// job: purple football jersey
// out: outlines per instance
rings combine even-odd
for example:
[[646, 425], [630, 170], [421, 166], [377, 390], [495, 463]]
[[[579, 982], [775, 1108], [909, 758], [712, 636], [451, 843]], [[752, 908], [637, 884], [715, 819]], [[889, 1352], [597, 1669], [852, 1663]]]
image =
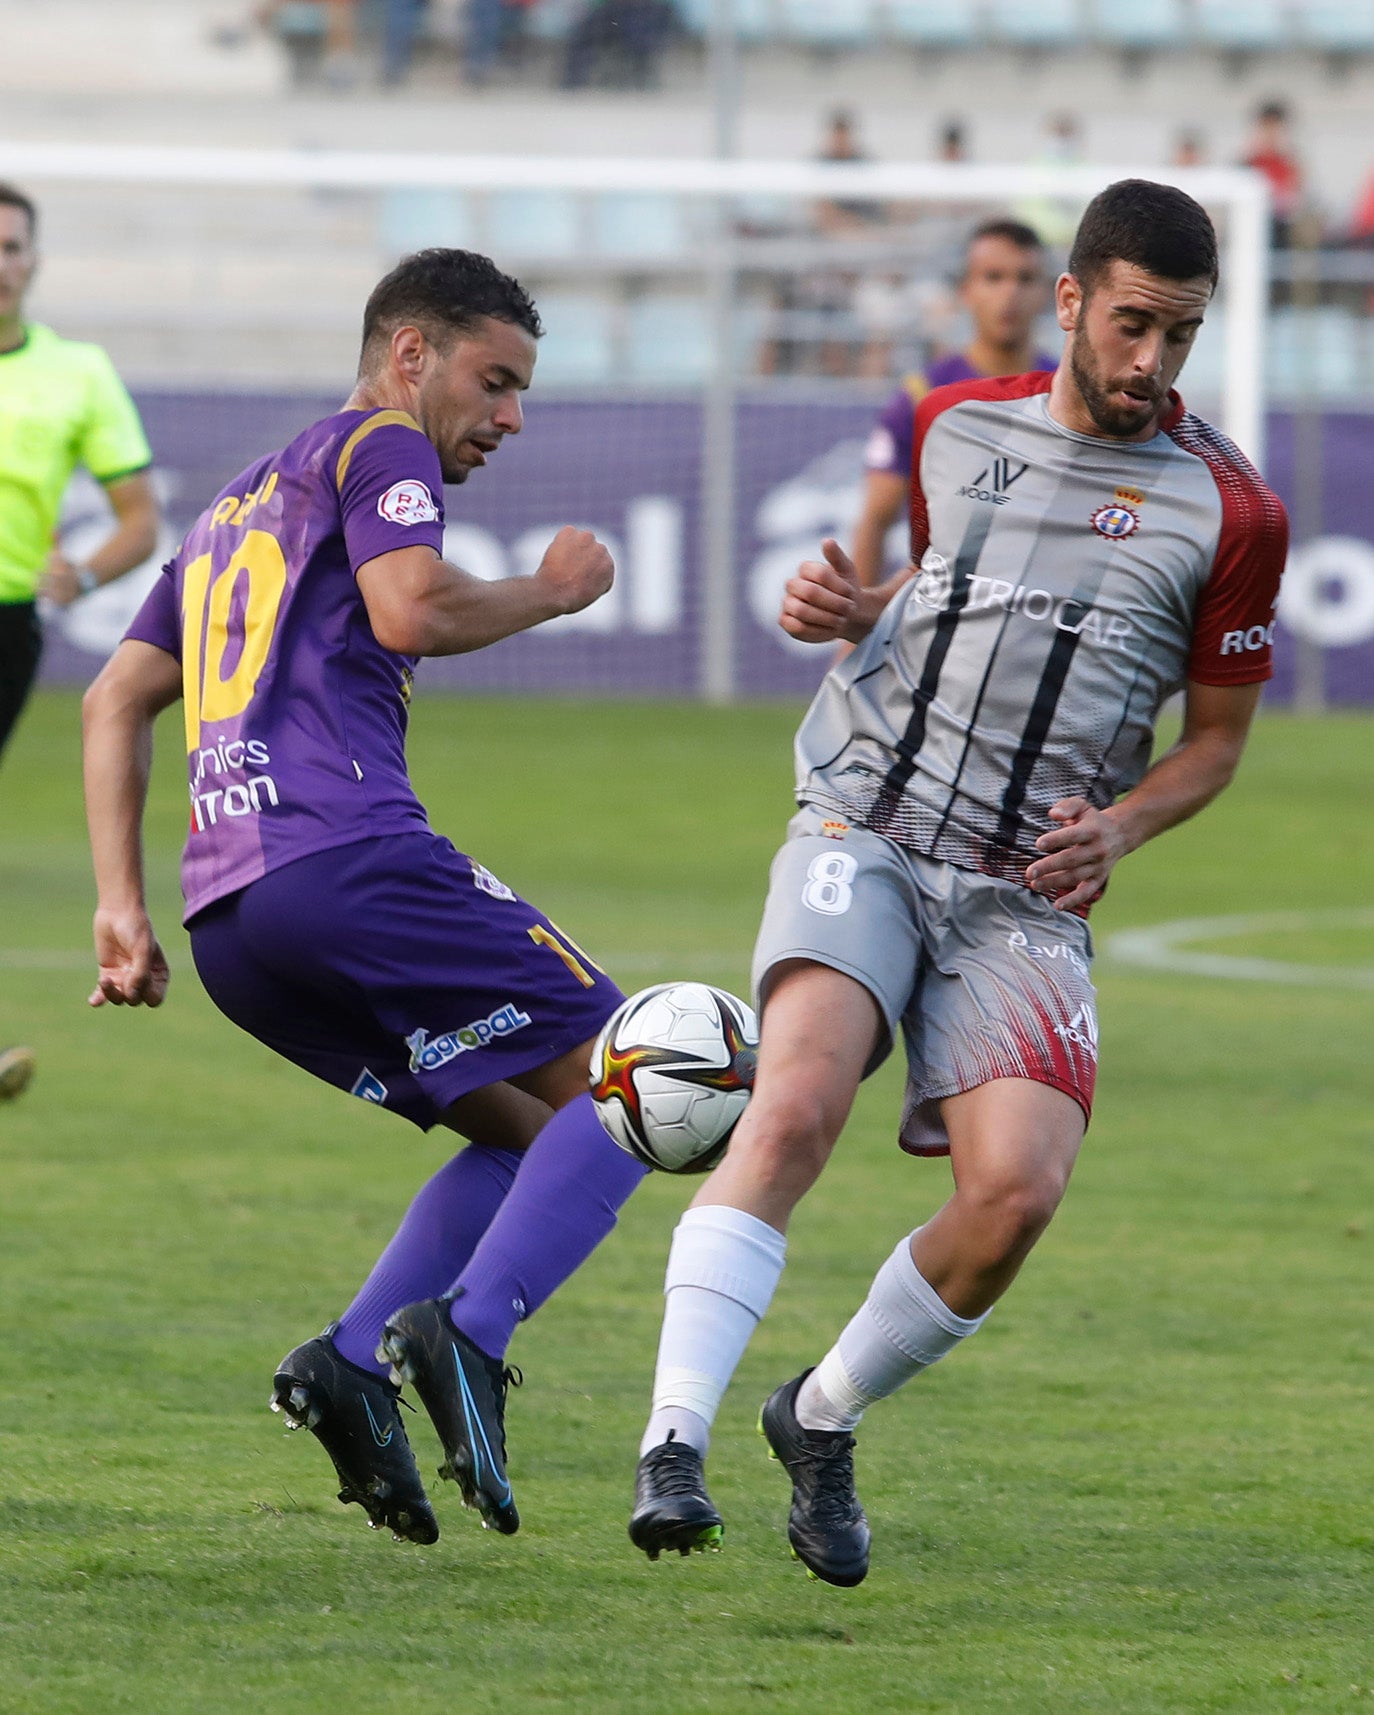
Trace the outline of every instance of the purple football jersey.
[[[915, 408], [927, 392], [945, 385], [984, 378], [961, 351], [937, 359], [925, 373], [908, 375], [884, 408], [866, 443], [864, 461], [865, 471], [899, 475], [909, 479], [912, 467]], [[1051, 372], [1057, 368], [1057, 358], [1041, 352], [1035, 358], [1028, 372]]]
[[387, 833], [427, 829], [428, 819], [409, 782], [404, 747], [413, 659], [387, 650], [376, 641], [354, 572], [379, 554], [419, 544], [443, 551], [442, 476], [436, 450], [411, 418], [402, 412], [345, 410], [313, 425], [283, 450], [256, 462], [223, 491], [193, 526], [125, 634], [171, 653], [182, 664], [191, 825], [181, 868], [187, 916], [304, 855]]

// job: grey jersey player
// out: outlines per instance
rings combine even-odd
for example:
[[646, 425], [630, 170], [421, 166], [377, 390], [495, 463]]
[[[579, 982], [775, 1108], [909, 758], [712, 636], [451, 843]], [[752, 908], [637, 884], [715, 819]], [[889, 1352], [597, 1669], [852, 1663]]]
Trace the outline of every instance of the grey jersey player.
[[[837, 543], [789, 582], [781, 623], [800, 640], [858, 645], [828, 676], [797, 736], [797, 814], [775, 862], [754, 964], [763, 1025], [756, 1088], [726, 1158], [705, 1183], [674, 1234], [652, 1412], [642, 1445], [631, 1538], [651, 1555], [718, 1543], [723, 1524], [705, 1489], [703, 1463], [716, 1407], [782, 1271], [789, 1214], [822, 1171], [860, 1082], [903, 1033], [909, 1071], [901, 1141], [914, 1152], [952, 1154], [955, 1191], [881, 1266], [863, 1304], [816, 1367], [782, 1385], [763, 1406], [763, 1430], [793, 1480], [789, 1540], [809, 1569], [832, 1584], [855, 1585], [868, 1571], [869, 1527], [853, 1486], [853, 1431], [864, 1411], [975, 1332], [1050, 1221], [1066, 1186], [1090, 1113], [1098, 1044], [1087, 913], [1122, 856], [1204, 807], [1232, 778], [1270, 664], [1273, 609], [1287, 545], [1283, 507], [1226, 438], [1186, 411], [1173, 388], [1218, 282], [1215, 233], [1204, 209], [1175, 188], [1130, 179], [1109, 187], [1087, 209], [1055, 299], [1067, 346], [1056, 372], [936, 388], [917, 408], [911, 501], [913, 567], [881, 588], [864, 589]], [[1181, 738], [1151, 767], [1153, 728], [1164, 700], [1184, 691]]]

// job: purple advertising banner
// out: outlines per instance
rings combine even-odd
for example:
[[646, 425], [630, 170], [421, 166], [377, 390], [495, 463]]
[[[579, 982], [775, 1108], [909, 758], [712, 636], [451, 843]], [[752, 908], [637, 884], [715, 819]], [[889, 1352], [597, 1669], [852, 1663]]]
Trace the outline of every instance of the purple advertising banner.
[[[594, 607], [477, 654], [422, 664], [418, 688], [624, 695], [692, 695], [700, 680], [702, 411], [694, 399], [618, 400], [602, 396], [534, 401], [524, 430], [466, 485], [446, 490], [446, 553], [473, 573], [488, 578], [531, 572], [556, 529], [567, 522], [592, 528], [610, 545], [618, 568], [615, 590]], [[828, 652], [789, 641], [775, 624], [783, 582], [827, 534], [848, 538], [860, 501], [862, 444], [875, 415], [872, 401], [840, 402], [825, 400], [743, 400], [738, 411], [735, 680], [740, 696], [807, 696], [824, 670]], [[114, 646], [164, 560], [198, 512], [248, 463], [338, 407], [337, 398], [294, 395], [144, 393], [139, 397], [169, 523], [155, 560], [50, 621], [43, 675], [48, 682], [85, 683]], [[1274, 699], [1292, 697], [1299, 638], [1319, 648], [1327, 697], [1335, 703], [1374, 703], [1374, 414], [1349, 411], [1320, 416], [1320, 533], [1295, 543], [1280, 606]], [[87, 553], [106, 527], [102, 496], [89, 481], [76, 483], [65, 511], [64, 538], [73, 554]], [[1295, 419], [1275, 412], [1269, 422], [1268, 477], [1291, 507], [1295, 483]], [[902, 525], [889, 542], [895, 564], [902, 554]]]

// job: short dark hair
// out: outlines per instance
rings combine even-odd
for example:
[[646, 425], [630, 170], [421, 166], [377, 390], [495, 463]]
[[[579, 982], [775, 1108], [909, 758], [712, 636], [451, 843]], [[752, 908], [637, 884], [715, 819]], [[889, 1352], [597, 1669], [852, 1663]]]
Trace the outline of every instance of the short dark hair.
[[966, 256], [979, 241], [988, 238], [1003, 239], [1022, 249], [1043, 251], [1045, 247], [1040, 235], [1028, 224], [1011, 218], [993, 218], [979, 224], [969, 236], [965, 249]]
[[1112, 261], [1122, 260], [1165, 279], [1185, 280], [1206, 276], [1215, 290], [1219, 276], [1217, 237], [1210, 215], [1195, 199], [1176, 187], [1140, 179], [1125, 179], [1111, 184], [1088, 204], [1075, 235], [1067, 267], [1087, 295]]
[[38, 220], [36, 206], [32, 200], [12, 184], [0, 180], [0, 206], [14, 207], [23, 211], [27, 217], [31, 239], [36, 236]]
[[537, 339], [544, 331], [533, 300], [514, 278], [503, 273], [487, 256], [461, 249], [429, 248], [405, 257], [373, 289], [364, 311], [360, 362], [365, 365], [378, 343], [402, 326], [413, 325], [441, 350], [462, 334], [471, 332], [481, 320], [491, 318], [515, 324]]

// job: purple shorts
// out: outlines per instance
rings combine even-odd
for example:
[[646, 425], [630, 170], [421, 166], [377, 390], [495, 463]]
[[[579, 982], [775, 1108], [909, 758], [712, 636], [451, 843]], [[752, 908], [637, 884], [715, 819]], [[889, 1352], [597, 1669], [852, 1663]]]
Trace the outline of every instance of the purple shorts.
[[201, 910], [188, 925], [195, 964], [208, 994], [224, 1014], [258, 1040], [330, 1084], [389, 1108], [427, 1129], [459, 1096], [541, 1067], [593, 1038], [623, 997], [614, 983], [554, 925], [476, 862], [430, 831], [368, 840], [302, 857]]

